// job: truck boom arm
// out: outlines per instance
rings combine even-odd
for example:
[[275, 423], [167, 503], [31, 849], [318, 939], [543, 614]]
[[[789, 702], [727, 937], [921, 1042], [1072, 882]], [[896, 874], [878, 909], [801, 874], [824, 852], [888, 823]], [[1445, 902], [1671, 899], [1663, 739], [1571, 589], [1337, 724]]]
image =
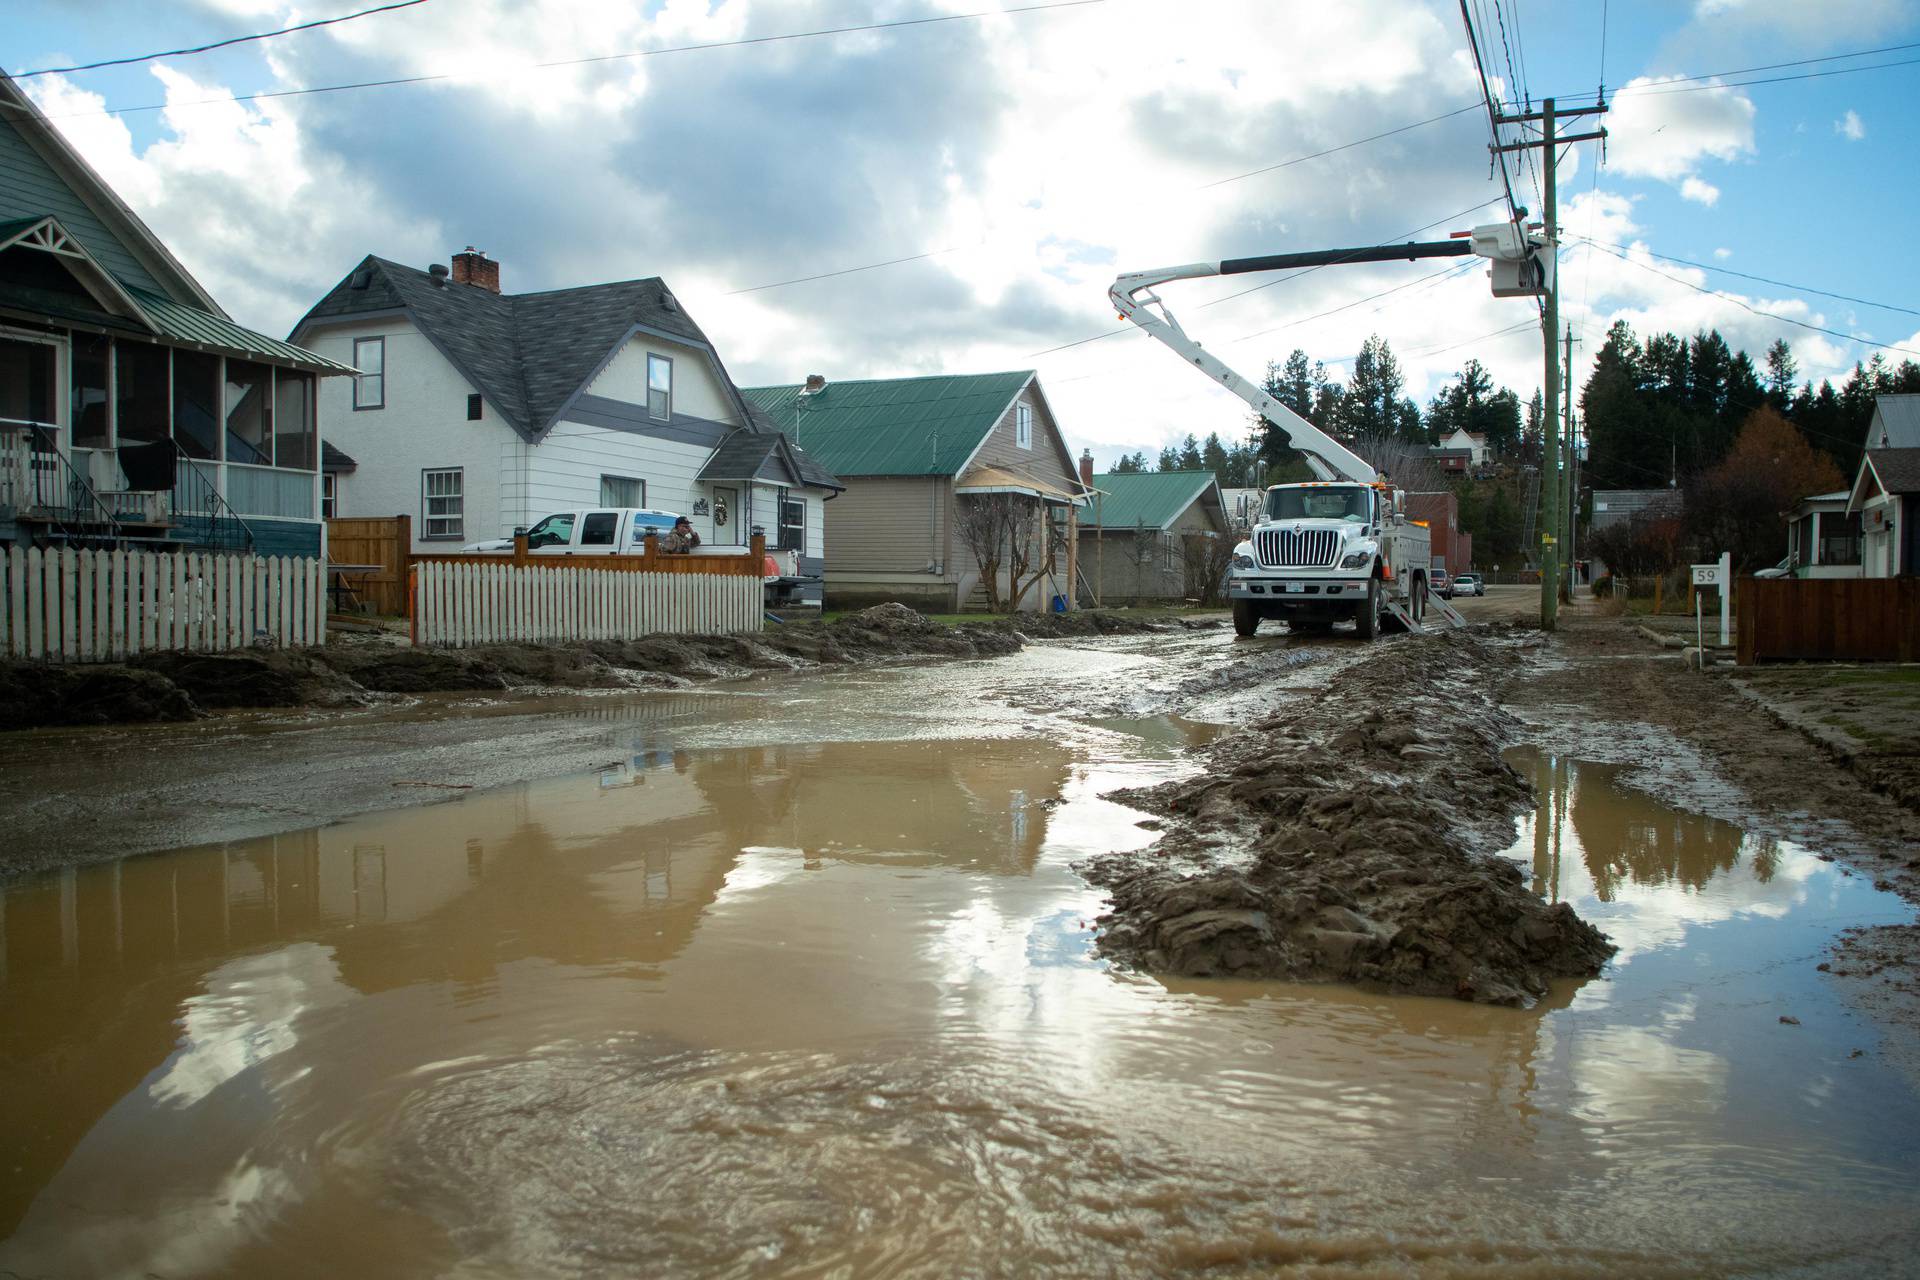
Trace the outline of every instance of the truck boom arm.
[[1380, 477], [1369, 463], [1218, 359], [1187, 335], [1163, 301], [1153, 291], [1155, 286], [1172, 281], [1326, 265], [1475, 255], [1500, 260], [1522, 260], [1538, 246], [1514, 224], [1491, 224], [1447, 241], [1423, 242], [1203, 262], [1120, 275], [1108, 291], [1116, 311], [1236, 395], [1282, 432], [1320, 480], [1373, 483]]

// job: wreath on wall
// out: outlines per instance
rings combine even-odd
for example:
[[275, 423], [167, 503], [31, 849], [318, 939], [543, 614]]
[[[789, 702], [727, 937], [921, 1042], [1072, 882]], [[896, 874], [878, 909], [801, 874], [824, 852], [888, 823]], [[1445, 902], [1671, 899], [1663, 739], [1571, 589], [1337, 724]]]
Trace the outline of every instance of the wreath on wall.
[[728, 518], [727, 508], [724, 500], [716, 499], [713, 505], [713, 522], [716, 528], [725, 526]]

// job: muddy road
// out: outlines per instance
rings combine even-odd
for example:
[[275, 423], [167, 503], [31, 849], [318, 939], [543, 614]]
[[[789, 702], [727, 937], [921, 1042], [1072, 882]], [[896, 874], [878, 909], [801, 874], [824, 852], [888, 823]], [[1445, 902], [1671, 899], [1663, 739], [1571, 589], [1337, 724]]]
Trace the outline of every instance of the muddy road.
[[[1847, 774], [1801, 763], [1795, 790], [1768, 795], [1767, 738], [1716, 749], [1714, 695], [1674, 663], [1580, 624], [1548, 643], [1500, 630], [1458, 662], [1433, 643], [1192, 632], [1051, 641], [987, 659], [758, 677], [688, 689], [228, 716], [189, 724], [0, 738], [12, 830], [62, 833], [71, 862], [0, 885], [0, 1271], [32, 1276], [524, 1274], [948, 1276], [1471, 1274], [1629, 1276], [1902, 1274], [1920, 1254], [1920, 1097], [1899, 1056], [1912, 1030], [1866, 1005], [1830, 960], [1842, 929], [1912, 924], [1891, 850], [1909, 828]], [[1099, 939], [1113, 876], [1180, 860], [1199, 875], [1251, 856], [1237, 809], [1169, 804], [1254, 761], [1277, 734], [1298, 739], [1277, 761], [1352, 749], [1379, 791], [1425, 796], [1445, 857], [1503, 858], [1531, 899], [1593, 925], [1615, 949], [1594, 978], [1550, 976], [1521, 1008], [1264, 977], [1181, 977], [1118, 965]], [[1419, 683], [1417, 740], [1358, 706], [1369, 666]], [[170, 851], [115, 858], [115, 843], [156, 839]]]

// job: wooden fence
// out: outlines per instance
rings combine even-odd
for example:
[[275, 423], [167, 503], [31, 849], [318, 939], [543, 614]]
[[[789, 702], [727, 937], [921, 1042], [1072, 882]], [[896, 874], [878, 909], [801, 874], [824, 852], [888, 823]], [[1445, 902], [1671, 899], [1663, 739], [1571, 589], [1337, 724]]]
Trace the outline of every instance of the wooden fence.
[[309, 558], [272, 558], [213, 553], [0, 548], [0, 653], [19, 659], [59, 662], [106, 662], [158, 650], [222, 651], [246, 647], [263, 637], [283, 646], [321, 644], [326, 636], [322, 562]]
[[403, 614], [407, 606], [407, 574], [412, 542], [410, 515], [373, 518], [335, 518], [327, 521], [328, 560], [332, 565], [379, 566], [371, 571], [340, 574], [344, 586], [375, 614], [397, 617]]
[[1740, 579], [1734, 602], [1737, 619], [1737, 661], [1743, 665], [1772, 661], [1920, 661], [1920, 579], [1905, 577], [1886, 579]]
[[410, 573], [411, 634], [415, 644], [454, 647], [499, 643], [547, 643], [597, 639], [629, 639], [651, 634], [735, 634], [760, 631], [764, 620], [763, 545], [757, 537], [746, 555], [579, 556], [560, 560], [526, 556], [413, 557]]

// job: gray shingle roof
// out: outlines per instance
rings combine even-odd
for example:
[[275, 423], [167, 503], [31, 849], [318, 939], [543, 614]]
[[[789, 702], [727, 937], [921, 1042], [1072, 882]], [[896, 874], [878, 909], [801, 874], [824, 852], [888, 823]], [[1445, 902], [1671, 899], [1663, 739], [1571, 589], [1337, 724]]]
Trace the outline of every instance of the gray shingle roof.
[[[637, 327], [705, 348], [711, 355], [712, 345], [658, 277], [520, 295], [497, 294], [477, 286], [438, 281], [430, 273], [369, 255], [311, 310], [300, 324], [402, 308], [514, 428], [532, 440], [543, 434], [625, 337]], [[721, 367], [721, 381], [739, 402], [737, 391]]]
[[1871, 449], [1866, 452], [1875, 473], [1886, 492], [1900, 494], [1920, 492], [1920, 447]]
[[701, 480], [759, 480], [793, 485], [845, 489], [839, 480], [791, 443], [783, 433], [742, 429], [734, 432], [724, 439], [697, 476]]

